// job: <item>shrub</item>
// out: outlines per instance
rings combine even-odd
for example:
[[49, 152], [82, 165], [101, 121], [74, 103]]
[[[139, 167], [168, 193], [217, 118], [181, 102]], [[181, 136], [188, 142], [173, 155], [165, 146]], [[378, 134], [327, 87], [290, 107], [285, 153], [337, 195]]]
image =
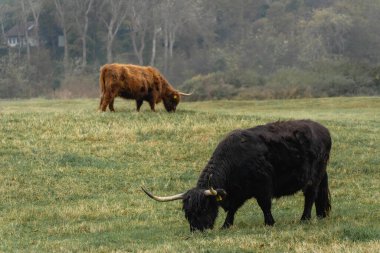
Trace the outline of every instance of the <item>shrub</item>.
[[231, 97], [237, 94], [236, 88], [232, 85], [225, 82], [225, 75], [221, 72], [216, 72], [205, 75], [198, 75], [184, 82], [181, 89], [194, 91], [194, 93], [189, 99], [193, 100], [218, 99]]

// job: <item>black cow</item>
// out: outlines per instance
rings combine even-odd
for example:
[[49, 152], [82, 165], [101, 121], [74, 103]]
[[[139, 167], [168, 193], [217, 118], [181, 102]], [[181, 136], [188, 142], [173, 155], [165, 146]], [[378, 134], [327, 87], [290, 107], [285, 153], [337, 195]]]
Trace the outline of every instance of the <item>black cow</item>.
[[220, 206], [228, 213], [222, 228], [228, 228], [233, 224], [235, 212], [249, 199], [255, 198], [263, 212], [266, 225], [273, 225], [275, 222], [271, 213], [271, 206], [272, 198], [277, 198], [295, 193], [302, 189], [305, 198], [303, 214], [300, 220], [310, 220], [312, 206], [315, 202], [317, 216], [323, 218], [327, 216], [331, 208], [328, 184], [328, 176], [326, 171], [331, 145], [331, 139], [328, 129], [316, 122], [308, 120], [295, 120], [271, 123], [244, 130], [240, 129], [233, 131], [219, 143], [211, 158], [199, 177], [196, 187], [183, 193], [168, 197], [157, 197], [142, 188], [146, 194], [157, 201], [167, 201], [182, 199], [185, 216], [189, 223], [191, 231], [197, 230], [212, 229]]

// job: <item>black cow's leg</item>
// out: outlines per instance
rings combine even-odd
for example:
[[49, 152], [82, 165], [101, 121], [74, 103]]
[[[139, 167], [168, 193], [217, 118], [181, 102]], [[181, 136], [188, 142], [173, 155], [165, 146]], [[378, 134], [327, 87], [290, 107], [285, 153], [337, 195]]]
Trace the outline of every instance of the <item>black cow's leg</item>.
[[233, 225], [234, 221], [235, 214], [240, 207], [244, 204], [245, 200], [246, 199], [241, 199], [235, 196], [230, 196], [230, 200], [226, 203], [222, 204], [223, 209], [227, 212], [227, 214], [226, 218], [222, 227], [222, 229], [226, 229]]
[[328, 177], [326, 172], [319, 186], [318, 191], [315, 202], [316, 209], [316, 213], [318, 218], [325, 218], [329, 213], [331, 209], [330, 196], [328, 184]]
[[270, 225], [270, 226], [274, 225], [275, 222], [273, 217], [271, 213], [271, 198], [269, 197], [260, 197], [256, 199], [258, 203], [263, 212], [264, 216], [265, 225]]
[[141, 99], [137, 99], [136, 102], [137, 111], [139, 112], [141, 107], [143, 103], [143, 100]]
[[304, 190], [304, 195], [305, 199], [304, 206], [304, 210], [301, 219], [303, 221], [312, 219], [311, 218], [311, 210], [313, 205], [315, 201], [316, 195], [316, 190], [314, 186], [310, 186]]
[[227, 210], [227, 215], [224, 223], [222, 227], [222, 229], [224, 229], [228, 228], [233, 225], [235, 213], [236, 213], [237, 209]]

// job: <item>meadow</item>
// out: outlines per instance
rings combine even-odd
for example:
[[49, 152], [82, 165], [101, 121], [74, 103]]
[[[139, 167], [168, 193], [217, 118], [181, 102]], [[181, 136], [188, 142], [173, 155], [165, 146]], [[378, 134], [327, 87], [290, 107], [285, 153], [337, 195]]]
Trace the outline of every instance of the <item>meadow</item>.
[[[380, 97], [352, 97], [289, 100], [181, 102], [176, 113], [166, 113], [160, 104], [157, 113], [150, 112], [149, 107], [145, 102], [140, 113], [135, 112], [135, 102], [117, 99], [115, 103], [116, 113], [101, 113], [97, 111], [98, 99], [68, 100], [0, 100], [0, 252], [380, 252]], [[168, 195], [182, 192], [194, 186], [200, 173], [220, 140], [230, 131], [237, 128], [246, 128], [273, 121], [304, 118], [316, 120], [329, 128], [333, 139], [332, 153], [328, 167], [332, 200], [331, 216], [323, 220], [316, 219], [314, 208], [312, 221], [305, 223], [299, 222], [303, 207], [303, 193], [273, 201], [273, 213], [276, 223], [274, 227], [265, 227], [262, 213], [254, 199], [247, 202], [237, 213], [234, 226], [226, 231], [220, 229], [226, 213], [220, 210], [215, 229], [202, 233], [190, 233], [188, 224], [183, 215], [181, 202], [158, 203], [150, 199], [139, 188], [145, 186], [157, 195]]]

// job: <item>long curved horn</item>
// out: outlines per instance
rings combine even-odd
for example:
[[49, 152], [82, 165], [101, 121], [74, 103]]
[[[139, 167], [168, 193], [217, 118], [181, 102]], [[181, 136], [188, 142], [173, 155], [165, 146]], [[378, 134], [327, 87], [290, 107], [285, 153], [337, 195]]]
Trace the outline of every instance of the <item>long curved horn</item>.
[[178, 91], [179, 94], [185, 96], [189, 96], [193, 94], [193, 92], [189, 93], [185, 93]]
[[184, 199], [184, 197], [185, 193], [178, 194], [171, 196], [162, 197], [156, 196], [151, 193], [148, 191], [143, 187], [140, 188], [151, 198], [155, 200], [160, 202], [164, 202], [176, 200]]

